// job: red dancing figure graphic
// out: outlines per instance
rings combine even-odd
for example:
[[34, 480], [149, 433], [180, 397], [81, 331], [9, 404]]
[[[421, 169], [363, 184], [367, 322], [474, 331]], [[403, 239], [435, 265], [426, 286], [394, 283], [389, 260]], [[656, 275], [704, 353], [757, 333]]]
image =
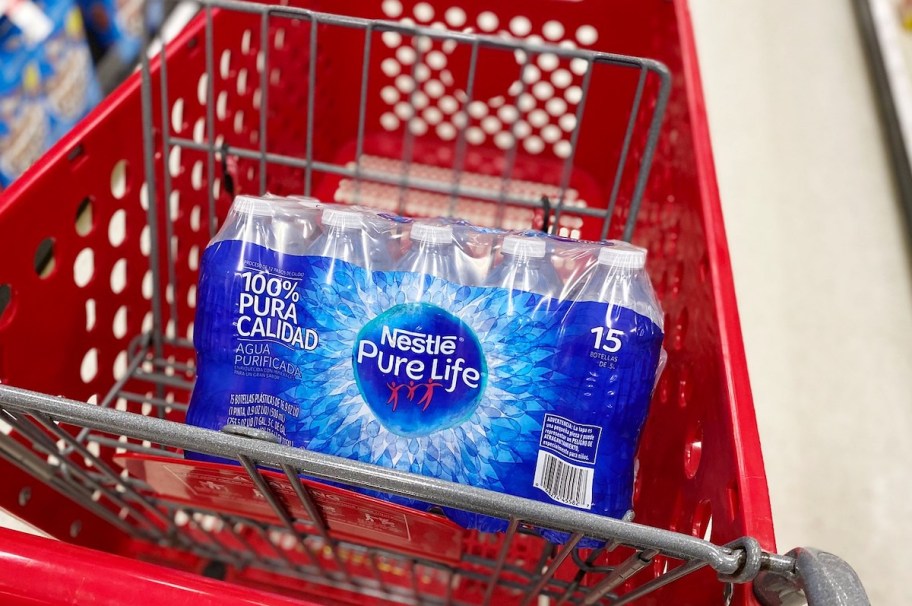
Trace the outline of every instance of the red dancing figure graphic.
[[403, 384], [398, 384], [398, 386], [395, 382], [391, 382], [387, 384], [387, 385], [391, 392], [389, 399], [387, 400], [387, 404], [392, 403], [392, 410], [396, 411], [398, 403], [399, 392], [407, 385]]
[[426, 411], [432, 400], [433, 396], [433, 392], [434, 388], [442, 386], [442, 383], [433, 382], [430, 378], [427, 383], [419, 385], [427, 388], [424, 394], [417, 404], [419, 406], [423, 404], [422, 412]]
[[414, 381], [409, 381], [407, 388], [407, 396], [409, 401], [413, 401], [417, 388], [422, 385], [416, 385]]

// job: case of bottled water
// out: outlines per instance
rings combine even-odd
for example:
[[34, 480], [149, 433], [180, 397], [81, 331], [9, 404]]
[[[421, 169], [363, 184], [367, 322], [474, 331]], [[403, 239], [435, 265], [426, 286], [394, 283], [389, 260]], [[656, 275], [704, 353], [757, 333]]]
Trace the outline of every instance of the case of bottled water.
[[[631, 506], [636, 451], [662, 358], [663, 316], [645, 270], [646, 250], [621, 242], [584, 242], [532, 232], [507, 232], [449, 219], [413, 220], [358, 207], [319, 203], [311, 198], [237, 197], [224, 225], [202, 256], [195, 338], [199, 373], [186, 420], [193, 425], [263, 437], [285, 444], [614, 517], [622, 517]], [[446, 515], [465, 527], [493, 531], [505, 529], [505, 521], [449, 509]], [[430, 505], [402, 499], [393, 500], [423, 509]]]

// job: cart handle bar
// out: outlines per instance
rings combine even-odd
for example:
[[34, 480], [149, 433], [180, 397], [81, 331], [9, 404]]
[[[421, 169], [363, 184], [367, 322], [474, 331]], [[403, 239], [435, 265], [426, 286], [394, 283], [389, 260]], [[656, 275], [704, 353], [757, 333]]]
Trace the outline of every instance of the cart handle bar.
[[838, 557], [811, 549], [797, 549], [784, 556], [768, 553], [761, 549], [755, 540], [747, 537], [724, 546], [676, 532], [623, 521], [433, 478], [425, 477], [338, 457], [103, 407], [8, 386], [0, 385], [0, 407], [31, 415], [46, 415], [58, 421], [236, 460], [246, 458], [264, 466], [278, 468], [290, 466], [305, 475], [418, 499], [432, 498], [436, 504], [507, 519], [514, 518], [533, 524], [659, 551], [670, 556], [709, 565], [727, 582], [746, 583], [759, 576], [756, 595], [766, 606], [781, 606], [784, 593], [805, 590], [810, 605], [868, 606], [869, 602], [859, 579], [852, 569]]

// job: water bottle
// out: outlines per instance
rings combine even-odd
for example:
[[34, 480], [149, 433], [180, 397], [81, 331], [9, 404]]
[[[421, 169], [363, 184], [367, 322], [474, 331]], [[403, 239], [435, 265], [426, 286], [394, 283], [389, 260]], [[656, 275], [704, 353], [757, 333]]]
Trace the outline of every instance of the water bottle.
[[[646, 250], [621, 242], [610, 242], [596, 249], [595, 262], [588, 261], [565, 288], [565, 316], [561, 328], [554, 376], [567, 377], [550, 417], [579, 433], [592, 430], [592, 440], [577, 445], [572, 439], [566, 444], [564, 436], [546, 423], [542, 431], [542, 443], [552, 445], [539, 461], [536, 468], [536, 484], [554, 500], [579, 507], [596, 506], [606, 515], [619, 518], [630, 508], [637, 439], [646, 417], [661, 353], [662, 325], [660, 308], [645, 271]], [[563, 543], [570, 537], [564, 532], [542, 529], [542, 535], [552, 542]], [[577, 546], [588, 548], [601, 547], [601, 541], [585, 539]], [[576, 477], [573, 482], [567, 483], [566, 477]]]
[[277, 250], [286, 254], [303, 255], [307, 252], [320, 233], [319, 219], [323, 205], [311, 199], [279, 198], [273, 198], [271, 201], [275, 208], [273, 227], [274, 239]]
[[578, 301], [596, 301], [628, 308], [653, 321], [659, 328], [663, 328], [663, 316], [654, 291], [645, 270], [646, 250], [624, 242], [610, 241], [599, 250], [596, 264], [583, 273], [575, 293], [570, 297]]
[[367, 244], [367, 254], [371, 271], [378, 272], [386, 272], [394, 270], [402, 253], [402, 246], [408, 225], [412, 223], [411, 219], [385, 213], [376, 213], [372, 211], [365, 211], [363, 215], [365, 237]]
[[363, 223], [362, 214], [357, 211], [327, 207], [322, 210], [322, 222], [323, 232], [314, 242], [308, 251], [308, 255], [331, 258], [331, 262], [327, 273], [326, 280], [331, 283], [335, 262], [342, 261], [368, 269], [368, 257], [364, 240]]
[[461, 284], [461, 273], [456, 263], [455, 250], [452, 227], [448, 225], [439, 225], [424, 223], [415, 223], [412, 228], [410, 237], [411, 247], [398, 264], [397, 270], [427, 275], [435, 276]]
[[214, 238], [211, 244], [223, 241], [236, 240], [259, 245], [275, 250], [279, 249], [275, 234], [275, 219], [277, 212], [277, 207], [271, 199], [251, 196], [236, 197], [222, 226]]
[[319, 233], [318, 217], [320, 213], [314, 203], [287, 199], [268, 195], [263, 197], [247, 196], [237, 196], [221, 229], [212, 242], [238, 240], [259, 245], [281, 253], [303, 255]]
[[502, 248], [503, 260], [491, 270], [484, 285], [540, 294], [549, 297], [556, 297], [561, 291], [561, 281], [548, 258], [547, 244], [544, 240], [518, 236], [508, 236], [504, 238]]

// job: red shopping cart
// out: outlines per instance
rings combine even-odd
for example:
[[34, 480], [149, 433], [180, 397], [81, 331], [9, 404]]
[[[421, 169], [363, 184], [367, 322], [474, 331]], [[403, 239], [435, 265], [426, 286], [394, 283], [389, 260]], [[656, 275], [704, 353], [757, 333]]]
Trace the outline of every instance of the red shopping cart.
[[[802, 588], [815, 603], [867, 603], [855, 574], [837, 558], [808, 550], [777, 556], [687, 5], [683, 0], [606, 1], [534, 0], [522, 5], [468, 1], [456, 6], [408, 0], [365, 0], [296, 6], [205, 0], [201, 13], [161, 56], [135, 75], [0, 198], [0, 253], [0, 456], [5, 461], [0, 506], [58, 538], [80, 546], [230, 581], [232, 586], [106, 555], [102, 566], [83, 566], [79, 548], [26, 539], [5, 541], [4, 592], [17, 595], [15, 572], [32, 560], [59, 564], [37, 568], [65, 579], [82, 578], [112, 604], [130, 588], [151, 600], [219, 597], [285, 603], [278, 593], [323, 603], [529, 604], [533, 603], [778, 603]], [[668, 364], [658, 384], [641, 446], [634, 502], [635, 519], [616, 520], [181, 424], [195, 372], [192, 335], [199, 257], [235, 194], [268, 192], [371, 205], [414, 215], [457, 215], [484, 225], [545, 228], [569, 237], [633, 239], [650, 249], [650, 270], [666, 311]], [[304, 475], [501, 517], [511, 522], [503, 535], [464, 532], [433, 519], [375, 507], [367, 498], [298, 479]], [[230, 469], [182, 463], [182, 448], [234, 459], [242, 466]], [[568, 532], [568, 543], [553, 546], [528, 530], [535, 525]], [[79, 601], [78, 593], [46, 593], [19, 587], [19, 598]], [[575, 549], [584, 536], [606, 541], [599, 549]]]

